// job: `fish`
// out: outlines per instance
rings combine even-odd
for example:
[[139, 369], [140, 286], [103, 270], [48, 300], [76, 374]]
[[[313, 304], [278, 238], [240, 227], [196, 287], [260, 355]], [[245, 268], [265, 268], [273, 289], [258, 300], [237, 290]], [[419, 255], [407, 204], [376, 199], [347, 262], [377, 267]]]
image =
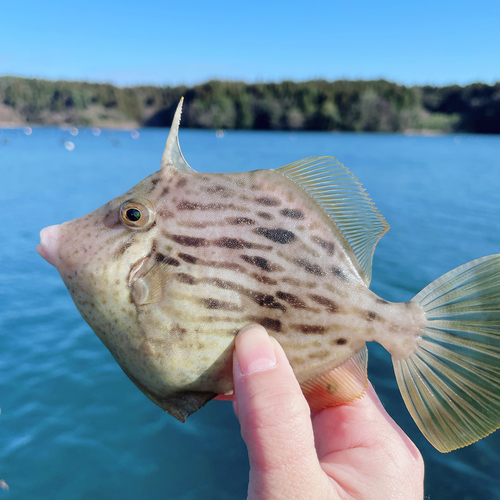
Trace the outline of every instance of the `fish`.
[[375, 246], [389, 226], [355, 176], [334, 157], [312, 157], [272, 170], [226, 173], [198, 173], [187, 163], [179, 146], [182, 99], [174, 115], [159, 169], [130, 190], [83, 217], [41, 230], [38, 253], [57, 268], [78, 310], [133, 383], [152, 401], [181, 422], [213, 398], [233, 392], [232, 362], [235, 334], [246, 325], [260, 324], [282, 345], [312, 411], [361, 398], [367, 387], [367, 342], [378, 342], [391, 354], [397, 382], [406, 406], [425, 437], [442, 453], [468, 445], [500, 428], [500, 254], [483, 257], [456, 268], [434, 281], [408, 302], [390, 303], [369, 290]]

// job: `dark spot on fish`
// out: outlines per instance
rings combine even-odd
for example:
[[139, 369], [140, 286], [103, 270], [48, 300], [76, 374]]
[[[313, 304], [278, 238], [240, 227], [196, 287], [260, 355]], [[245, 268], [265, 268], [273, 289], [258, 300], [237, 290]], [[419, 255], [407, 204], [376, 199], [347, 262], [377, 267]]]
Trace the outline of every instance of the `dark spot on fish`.
[[167, 186], [168, 187], [164, 187], [160, 195], [160, 199], [161, 198], [168, 195], [169, 193], [169, 187]]
[[260, 306], [273, 309], [279, 309], [284, 312], [286, 312], [286, 307], [281, 303], [276, 301], [273, 295], [265, 294], [242, 286], [233, 282], [222, 280], [218, 278], [209, 278], [204, 281], [209, 284], [212, 284], [222, 289], [233, 290], [243, 295], [248, 297]]
[[223, 237], [219, 239], [214, 241], [213, 243], [217, 246], [225, 248], [233, 249], [237, 249], [248, 248], [244, 241], [239, 239], [226, 237]]
[[167, 334], [170, 338], [172, 338], [175, 340], [183, 339], [181, 338], [184, 337], [187, 332], [187, 330], [183, 328], [178, 324], [176, 324]]
[[126, 251], [127, 249], [131, 247], [132, 243], [133, 242], [128, 242], [124, 244], [116, 251], [115, 256], [118, 257], [122, 256]]
[[322, 305], [326, 307], [328, 312], [332, 313], [336, 313], [339, 312], [339, 308], [337, 304], [331, 300], [325, 297], [313, 294], [310, 294], [309, 297], [314, 301], [321, 305]]
[[193, 264], [197, 264], [196, 263], [198, 259], [197, 257], [187, 254], [181, 253], [179, 253], [178, 256], [180, 258], [186, 262]]
[[219, 239], [212, 242], [214, 244], [221, 247], [233, 249], [240, 249], [244, 248], [248, 249], [267, 250], [267, 251], [272, 250], [272, 246], [265, 245], [254, 243], [241, 239], [239, 239], [224, 237]]
[[255, 201], [260, 204], [271, 207], [272, 206], [278, 206], [282, 203], [281, 202], [280, 200], [276, 198], [266, 197], [260, 197], [255, 199]]
[[251, 290], [248, 291], [250, 292], [246, 294], [260, 306], [275, 309], [279, 309], [286, 313], [286, 307], [280, 303], [276, 301], [273, 295], [265, 294]]
[[159, 209], [156, 214], [163, 218], [172, 218], [176, 215], [174, 213], [165, 208], [161, 209]]
[[198, 238], [189, 236], [179, 235], [173, 235], [172, 234], [171, 239], [177, 243], [184, 246], [189, 246], [198, 247], [205, 246], [207, 243], [205, 239], [203, 238]]
[[198, 263], [205, 266], [218, 268], [227, 269], [233, 270], [240, 273], [244, 273], [245, 271], [244, 267], [236, 263], [223, 261], [225, 262], [215, 261], [199, 261]]
[[338, 384], [336, 383], [327, 383], [326, 388], [327, 392], [328, 392], [333, 395], [338, 391]]
[[199, 203], [195, 202], [186, 201], [182, 201], [178, 204], [177, 209], [180, 210], [194, 210], [201, 209], [201, 205]]
[[176, 185], [177, 188], [181, 188], [185, 186], [186, 185], [188, 181], [187, 177], [183, 176], [178, 181]]
[[150, 231], [152, 228], [156, 226], [156, 220], [154, 221], [153, 222], [150, 227], [146, 229], [146, 231]]
[[290, 231], [282, 229], [255, 228], [254, 232], [267, 238], [274, 242], [282, 244], [287, 244], [292, 242], [296, 240], [296, 236]]
[[343, 345], [347, 344], [347, 339], [343, 338], [337, 338], [339, 339], [335, 339], [335, 344], [338, 345]]
[[279, 290], [276, 294], [277, 298], [283, 300], [288, 303], [293, 307], [299, 309], [306, 309], [307, 305], [299, 298], [295, 295], [288, 293], [280, 291]]
[[233, 204], [212, 203], [206, 204], [201, 204], [197, 202], [181, 201], [177, 206], [177, 210], [192, 210], [211, 211], [234, 210], [240, 209]]
[[310, 359], [314, 359], [323, 360], [327, 358], [330, 354], [329, 351], [323, 350], [324, 351], [315, 352], [308, 354], [308, 358]]
[[282, 326], [281, 321], [276, 319], [265, 317], [261, 318], [257, 318], [256, 317], [255, 322], [259, 324], [265, 328], [276, 332], [281, 332], [282, 330]]
[[316, 288], [317, 286], [316, 282], [314, 281], [306, 281], [298, 280], [292, 277], [288, 276], [285, 276], [280, 280], [284, 283], [291, 284], [292, 286], [299, 287], [312, 288]]
[[297, 329], [303, 333], [306, 334], [324, 334], [325, 332], [325, 327], [318, 325], [311, 325], [299, 324], [297, 325], [292, 325], [293, 328]]
[[237, 304], [233, 304], [228, 302], [220, 301], [216, 299], [208, 298], [210, 299], [202, 299], [202, 303], [207, 309], [230, 310], [238, 310], [241, 308]]
[[328, 242], [317, 236], [312, 236], [311, 239], [316, 243], [326, 250], [329, 255], [333, 255], [335, 246], [332, 242]]
[[251, 219], [243, 217], [238, 217], [234, 218], [227, 218], [226, 221], [231, 225], [255, 225], [255, 221]]
[[264, 212], [258, 212], [257, 215], [262, 218], [268, 220], [272, 220], [273, 218], [273, 217], [270, 213]]
[[372, 311], [368, 311], [367, 314], [367, 319], [368, 321], [372, 321], [378, 318], [376, 313]]
[[151, 246], [151, 251], [148, 253], [151, 255], [153, 255], [158, 247], [158, 242], [155, 240], [153, 240], [153, 242]]
[[312, 263], [305, 259], [296, 259], [292, 261], [297, 265], [305, 269], [305, 271], [311, 274], [313, 274], [317, 276], [322, 276], [326, 275], [326, 273], [321, 267], [317, 265]]
[[178, 273], [173, 276], [179, 281], [179, 282], [191, 285], [193, 285], [197, 284], [197, 280], [194, 277], [184, 273]]
[[339, 278], [344, 281], [348, 281], [348, 279], [346, 275], [344, 274], [342, 270], [336, 267], [332, 267], [331, 270], [332, 273]]
[[186, 227], [194, 229], [203, 229], [217, 225], [218, 224], [214, 221], [208, 221], [200, 222], [192, 220], [181, 220], [183, 221], [178, 221], [178, 224], [184, 227]]
[[228, 188], [227, 187], [218, 185], [219, 186], [211, 186], [206, 188], [206, 192], [213, 194], [228, 194], [229, 192]]
[[151, 187], [148, 192], [149, 193], [153, 191], [160, 180], [161, 179], [157, 178], [151, 181]]
[[103, 218], [103, 223], [106, 227], [110, 228], [114, 228], [121, 227], [122, 223], [119, 217], [119, 215], [118, 210], [114, 209], [109, 211], [108, 211], [104, 217]]
[[383, 299], [379, 298], [377, 298], [376, 301], [378, 303], [387, 305], [388, 303], [389, 305], [389, 302]]
[[277, 266], [271, 263], [266, 259], [258, 256], [254, 256], [240, 255], [240, 258], [246, 262], [262, 269], [269, 272], [280, 270]]
[[276, 285], [277, 283], [277, 281], [268, 277], [264, 275], [260, 275], [255, 273], [250, 275], [252, 276], [251, 277], [262, 283], [269, 285]]
[[299, 220], [304, 219], [304, 214], [299, 210], [298, 210], [286, 208], [281, 210], [280, 209], [280, 214], [286, 217]]

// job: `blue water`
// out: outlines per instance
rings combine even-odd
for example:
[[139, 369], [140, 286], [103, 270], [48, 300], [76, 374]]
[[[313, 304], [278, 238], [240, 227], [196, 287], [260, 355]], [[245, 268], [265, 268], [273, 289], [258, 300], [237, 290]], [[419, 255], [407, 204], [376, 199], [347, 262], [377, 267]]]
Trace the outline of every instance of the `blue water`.
[[[237, 421], [229, 403], [211, 402], [182, 425], [148, 400], [128, 379], [77, 312], [57, 272], [35, 253], [40, 228], [81, 216], [123, 192], [158, 168], [166, 136], [165, 130], [142, 130], [136, 140], [126, 131], [103, 132], [96, 138], [89, 129], [81, 129], [77, 136], [56, 128], [34, 128], [29, 136], [22, 129], [0, 130], [0, 198], [1, 202], [0, 301], [0, 478], [9, 483], [9, 491], [0, 490], [0, 498], [53, 500], [156, 499], [243, 499], [246, 495], [248, 463]], [[423, 287], [452, 268], [484, 255], [500, 252], [500, 137], [467, 135], [430, 137], [312, 133], [229, 132], [221, 139], [212, 131], [181, 130], [182, 149], [189, 163], [199, 171], [225, 171], [274, 168], [311, 155], [334, 154], [358, 176], [392, 228], [379, 243], [375, 256], [372, 289], [385, 299], [396, 301], [408, 300]], [[370, 377], [388, 411], [420, 448], [426, 463], [426, 499], [500, 499], [500, 431], [467, 448], [442, 455], [424, 440], [407, 412], [396, 386], [389, 355], [379, 346], [370, 346]], [[70, 151], [63, 144], [69, 140], [76, 146]]]

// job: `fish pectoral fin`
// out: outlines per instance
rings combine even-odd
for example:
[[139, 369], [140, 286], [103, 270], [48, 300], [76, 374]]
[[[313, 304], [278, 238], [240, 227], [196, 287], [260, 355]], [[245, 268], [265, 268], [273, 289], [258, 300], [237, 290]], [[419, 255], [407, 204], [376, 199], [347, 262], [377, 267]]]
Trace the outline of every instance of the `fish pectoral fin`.
[[365, 345], [360, 351], [332, 371], [301, 384], [302, 391], [307, 400], [312, 411], [328, 407], [336, 406], [362, 397], [365, 393], [368, 386], [367, 369], [368, 351]]
[[163, 297], [163, 291], [165, 283], [170, 280], [173, 273], [178, 265], [177, 261], [165, 256], [162, 260], [155, 262], [147, 271], [143, 276], [137, 277], [130, 287], [133, 301], [137, 306], [160, 302]]

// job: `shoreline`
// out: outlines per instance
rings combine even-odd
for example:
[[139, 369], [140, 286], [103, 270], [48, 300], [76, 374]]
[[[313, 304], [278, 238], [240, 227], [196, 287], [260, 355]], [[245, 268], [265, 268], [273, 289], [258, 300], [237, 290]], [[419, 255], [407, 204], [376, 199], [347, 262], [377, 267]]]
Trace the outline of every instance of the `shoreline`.
[[478, 83], [465, 86], [453, 85], [444, 87], [418, 86], [409, 87], [384, 80], [339, 80], [335, 81], [315, 80], [303, 82], [285, 81], [278, 83], [252, 83], [213, 80], [195, 86], [159, 87], [154, 86], [118, 87], [108, 84], [42, 80], [0, 76], [0, 126], [81, 126], [120, 129], [144, 127], [169, 127], [179, 99], [184, 95], [183, 128], [237, 130], [330, 131], [401, 133], [409, 135], [432, 135], [446, 133], [500, 134], [500, 81], [493, 85]]

